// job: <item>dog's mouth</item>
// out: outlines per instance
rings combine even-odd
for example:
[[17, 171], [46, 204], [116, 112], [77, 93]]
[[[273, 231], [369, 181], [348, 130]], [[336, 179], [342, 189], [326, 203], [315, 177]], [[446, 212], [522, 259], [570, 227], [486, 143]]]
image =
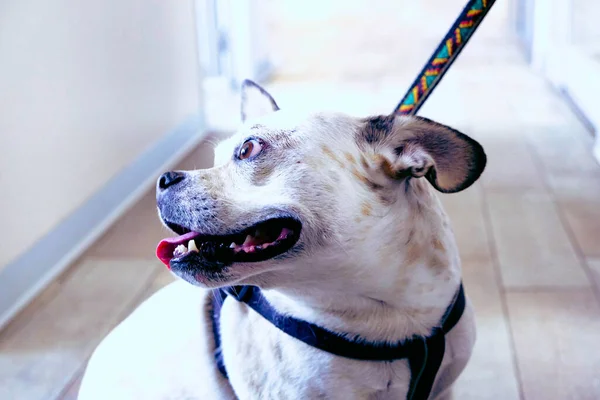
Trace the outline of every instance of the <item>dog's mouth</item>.
[[163, 239], [158, 245], [156, 252], [157, 257], [169, 268], [190, 263], [209, 266], [211, 268], [228, 266], [236, 262], [256, 262], [265, 261], [289, 251], [299, 240], [302, 224], [294, 218], [272, 218], [251, 226], [236, 233], [225, 235], [204, 235], [173, 223], [166, 222], [170, 229], [181, 236]]

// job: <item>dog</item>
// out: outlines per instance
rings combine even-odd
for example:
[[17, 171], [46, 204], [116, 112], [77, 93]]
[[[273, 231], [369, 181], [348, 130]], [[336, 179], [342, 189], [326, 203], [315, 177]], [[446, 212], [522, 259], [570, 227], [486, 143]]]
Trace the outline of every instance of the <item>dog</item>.
[[[460, 261], [450, 222], [435, 193], [454, 193], [470, 187], [480, 176], [486, 166], [486, 154], [478, 142], [451, 128], [422, 117], [393, 115], [357, 118], [334, 112], [300, 113], [280, 108], [271, 95], [249, 79], [242, 84], [241, 124], [237, 133], [217, 145], [213, 169], [167, 172], [156, 183], [159, 219], [179, 237], [167, 239], [158, 246], [157, 255], [179, 279], [157, 292], [120, 324], [99, 344], [89, 361], [79, 393], [79, 400], [160, 399], [353, 399], [450, 398], [452, 386], [470, 359], [476, 336], [473, 308], [467, 297], [451, 330], [440, 333], [440, 326], [462, 288]], [[389, 346], [390, 350], [430, 343], [423, 338], [437, 337], [438, 351], [431, 346], [418, 357], [381, 360], [369, 358], [370, 351], [363, 351], [363, 360], [316, 345], [322, 335], [361, 351], [362, 346]], [[426, 388], [417, 395], [415, 387], [426, 369], [420, 356], [439, 359]], [[236, 296], [239, 288], [255, 290], [267, 312]], [[291, 334], [287, 322], [309, 331], [308, 337]]]

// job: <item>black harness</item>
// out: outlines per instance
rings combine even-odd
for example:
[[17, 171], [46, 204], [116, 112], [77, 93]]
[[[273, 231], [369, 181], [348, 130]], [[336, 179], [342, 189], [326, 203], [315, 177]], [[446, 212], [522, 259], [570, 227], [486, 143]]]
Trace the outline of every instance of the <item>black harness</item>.
[[215, 343], [215, 360], [220, 371], [226, 379], [227, 373], [221, 351], [221, 340], [219, 330], [220, 311], [225, 299], [229, 296], [247, 305], [283, 332], [311, 346], [335, 355], [357, 360], [389, 362], [407, 358], [411, 372], [410, 383], [407, 400], [426, 400], [430, 393], [445, 352], [445, 336], [456, 324], [462, 316], [465, 306], [464, 290], [462, 284], [443, 317], [439, 327], [434, 328], [433, 333], [426, 337], [416, 337], [394, 344], [362, 342], [359, 338], [350, 339], [308, 322], [280, 314], [268, 303], [257, 286], [237, 286], [213, 290], [213, 305], [212, 318]]

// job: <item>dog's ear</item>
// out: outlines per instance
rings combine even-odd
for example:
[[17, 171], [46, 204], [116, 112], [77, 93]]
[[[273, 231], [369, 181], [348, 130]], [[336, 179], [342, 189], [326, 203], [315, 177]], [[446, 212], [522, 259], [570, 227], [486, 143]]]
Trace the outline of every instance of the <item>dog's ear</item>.
[[389, 178], [396, 180], [424, 177], [439, 191], [445, 193], [454, 193], [468, 188], [479, 178], [486, 165], [486, 155], [481, 145], [470, 137], [449, 127], [422, 117], [390, 116], [367, 118], [358, 138], [365, 146], [371, 146], [379, 161], [378, 167]]
[[242, 123], [249, 119], [253, 119], [270, 113], [279, 110], [279, 108], [272, 96], [263, 88], [253, 81], [247, 79], [243, 81], [241, 89], [241, 115]]

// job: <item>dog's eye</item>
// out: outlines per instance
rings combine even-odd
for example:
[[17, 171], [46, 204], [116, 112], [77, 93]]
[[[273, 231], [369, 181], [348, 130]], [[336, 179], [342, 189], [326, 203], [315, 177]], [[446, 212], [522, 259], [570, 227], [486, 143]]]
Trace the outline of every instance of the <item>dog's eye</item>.
[[250, 139], [245, 142], [241, 147], [238, 154], [238, 158], [241, 160], [248, 159], [254, 157], [260, 153], [262, 149], [262, 145], [260, 141], [255, 139]]

